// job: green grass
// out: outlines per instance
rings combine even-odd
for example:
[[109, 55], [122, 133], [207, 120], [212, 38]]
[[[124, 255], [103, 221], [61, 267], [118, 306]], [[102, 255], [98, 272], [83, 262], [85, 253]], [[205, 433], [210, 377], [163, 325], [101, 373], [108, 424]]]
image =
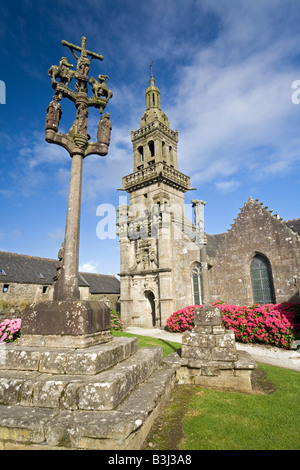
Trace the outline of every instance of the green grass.
[[300, 450], [299, 424], [300, 420], [300, 372], [276, 367], [264, 364], [259, 364], [259, 369], [264, 371], [267, 377], [276, 387], [276, 391], [269, 395], [247, 394], [232, 392], [205, 390], [199, 390], [194, 393], [185, 416], [183, 426], [185, 438], [181, 445], [181, 449], [190, 450], [198, 449], [209, 450]]
[[[275, 392], [267, 395], [261, 394], [251, 394], [211, 390], [193, 386], [177, 386], [174, 391], [162, 415], [157, 421], [149, 435], [145, 449], [160, 450], [300, 450], [299, 424], [300, 420], [300, 372], [263, 364], [259, 364], [259, 369], [265, 373], [267, 378], [276, 388]], [[179, 344], [153, 338], [138, 336], [140, 347], [160, 346], [166, 356], [182, 346]], [[137, 336], [123, 332], [115, 333], [114, 336]], [[146, 446], [151, 442], [151, 447]]]
[[119, 332], [119, 331], [112, 330], [112, 335], [115, 336], [121, 336], [134, 337], [134, 336], [138, 338], [138, 343], [140, 348], [145, 347], [161, 347], [163, 350], [164, 357], [166, 357], [175, 351], [181, 348], [181, 344], [160, 339], [150, 337], [146, 337], [133, 334], [124, 332], [123, 331]]

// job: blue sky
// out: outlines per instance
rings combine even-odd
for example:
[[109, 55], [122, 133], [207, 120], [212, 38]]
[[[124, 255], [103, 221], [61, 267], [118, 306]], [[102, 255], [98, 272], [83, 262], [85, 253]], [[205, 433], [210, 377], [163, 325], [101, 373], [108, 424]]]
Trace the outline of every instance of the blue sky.
[[[101, 216], [97, 215], [97, 207], [107, 204], [117, 207], [121, 196], [127, 195], [119, 190], [122, 176], [132, 172], [133, 165], [130, 129], [138, 130], [140, 118], [145, 109], [145, 90], [149, 86], [150, 72], [149, 65], [152, 60], [156, 86], [160, 88], [162, 109], [167, 114], [172, 129], [179, 132], [178, 156], [179, 170], [191, 176], [191, 185], [198, 190], [186, 193], [186, 204], [192, 199], [205, 199], [205, 229], [208, 234], [225, 233], [249, 196], [257, 198], [285, 220], [299, 218], [300, 105], [292, 102], [293, 82], [300, 79], [300, 9], [298, 0], [87, 0], [12, 0], [2, 3], [0, 21], [1, 66], [0, 78], [6, 85], [6, 104], [0, 104], [0, 250], [42, 257], [55, 258], [63, 240], [71, 161], [65, 149], [44, 142], [45, 111], [54, 94], [46, 71], [65, 55], [72, 64], [73, 55], [61, 43], [62, 39], [79, 45], [81, 36], [86, 36], [88, 49], [103, 55], [104, 61], [91, 61], [91, 75], [106, 74], [110, 78], [108, 84], [114, 95], [106, 109], [110, 113], [113, 127], [110, 149], [107, 157], [89, 156], [83, 161], [83, 178], [80, 253], [80, 270], [117, 275], [119, 271], [119, 238], [99, 239], [96, 232]], [[62, 103], [63, 114], [60, 131], [67, 132], [75, 117], [75, 106], [64, 99]], [[98, 116], [90, 112], [89, 133], [94, 137]]]

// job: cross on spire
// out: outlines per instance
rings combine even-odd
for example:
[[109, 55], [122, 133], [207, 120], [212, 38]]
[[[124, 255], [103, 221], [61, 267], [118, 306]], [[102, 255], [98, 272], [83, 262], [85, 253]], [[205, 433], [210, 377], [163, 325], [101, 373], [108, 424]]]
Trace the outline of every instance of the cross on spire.
[[153, 77], [153, 71], [152, 64], [153, 66], [153, 61], [151, 61], [150, 65], [151, 77]]

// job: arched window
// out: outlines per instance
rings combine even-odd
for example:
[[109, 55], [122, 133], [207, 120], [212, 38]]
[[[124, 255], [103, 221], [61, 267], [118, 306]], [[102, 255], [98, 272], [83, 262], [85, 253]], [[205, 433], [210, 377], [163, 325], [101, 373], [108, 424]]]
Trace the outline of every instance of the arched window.
[[143, 162], [144, 160], [143, 146], [139, 146], [138, 149], [139, 154], [140, 158], [140, 162]]
[[193, 298], [194, 305], [200, 305], [202, 304], [203, 294], [203, 286], [202, 277], [201, 264], [199, 263], [195, 263], [192, 269], [191, 274], [193, 296]]
[[173, 152], [172, 146], [169, 146], [169, 151], [170, 161], [170, 165], [172, 166], [174, 165], [174, 161]]
[[155, 153], [154, 146], [154, 141], [149, 141], [148, 145], [150, 152], [151, 157], [154, 157]]
[[269, 260], [265, 257], [263, 255], [257, 254], [253, 259], [251, 263], [251, 279], [252, 283], [253, 299], [254, 303], [264, 304], [269, 303], [275, 303], [275, 296], [271, 266]]

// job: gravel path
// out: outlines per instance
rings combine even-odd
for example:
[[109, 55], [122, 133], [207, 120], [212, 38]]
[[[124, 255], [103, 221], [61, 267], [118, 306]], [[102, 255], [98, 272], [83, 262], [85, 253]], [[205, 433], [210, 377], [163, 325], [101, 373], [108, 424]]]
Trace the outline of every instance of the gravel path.
[[[236, 343], [237, 350], [246, 350], [256, 361], [273, 365], [280, 367], [292, 369], [300, 371], [300, 341], [296, 342], [298, 349], [296, 350], [286, 350], [266, 345], [260, 345]], [[162, 329], [154, 328], [127, 327], [125, 331], [136, 335], [147, 336], [174, 342], [182, 343], [182, 333], [174, 333], [168, 332]]]

